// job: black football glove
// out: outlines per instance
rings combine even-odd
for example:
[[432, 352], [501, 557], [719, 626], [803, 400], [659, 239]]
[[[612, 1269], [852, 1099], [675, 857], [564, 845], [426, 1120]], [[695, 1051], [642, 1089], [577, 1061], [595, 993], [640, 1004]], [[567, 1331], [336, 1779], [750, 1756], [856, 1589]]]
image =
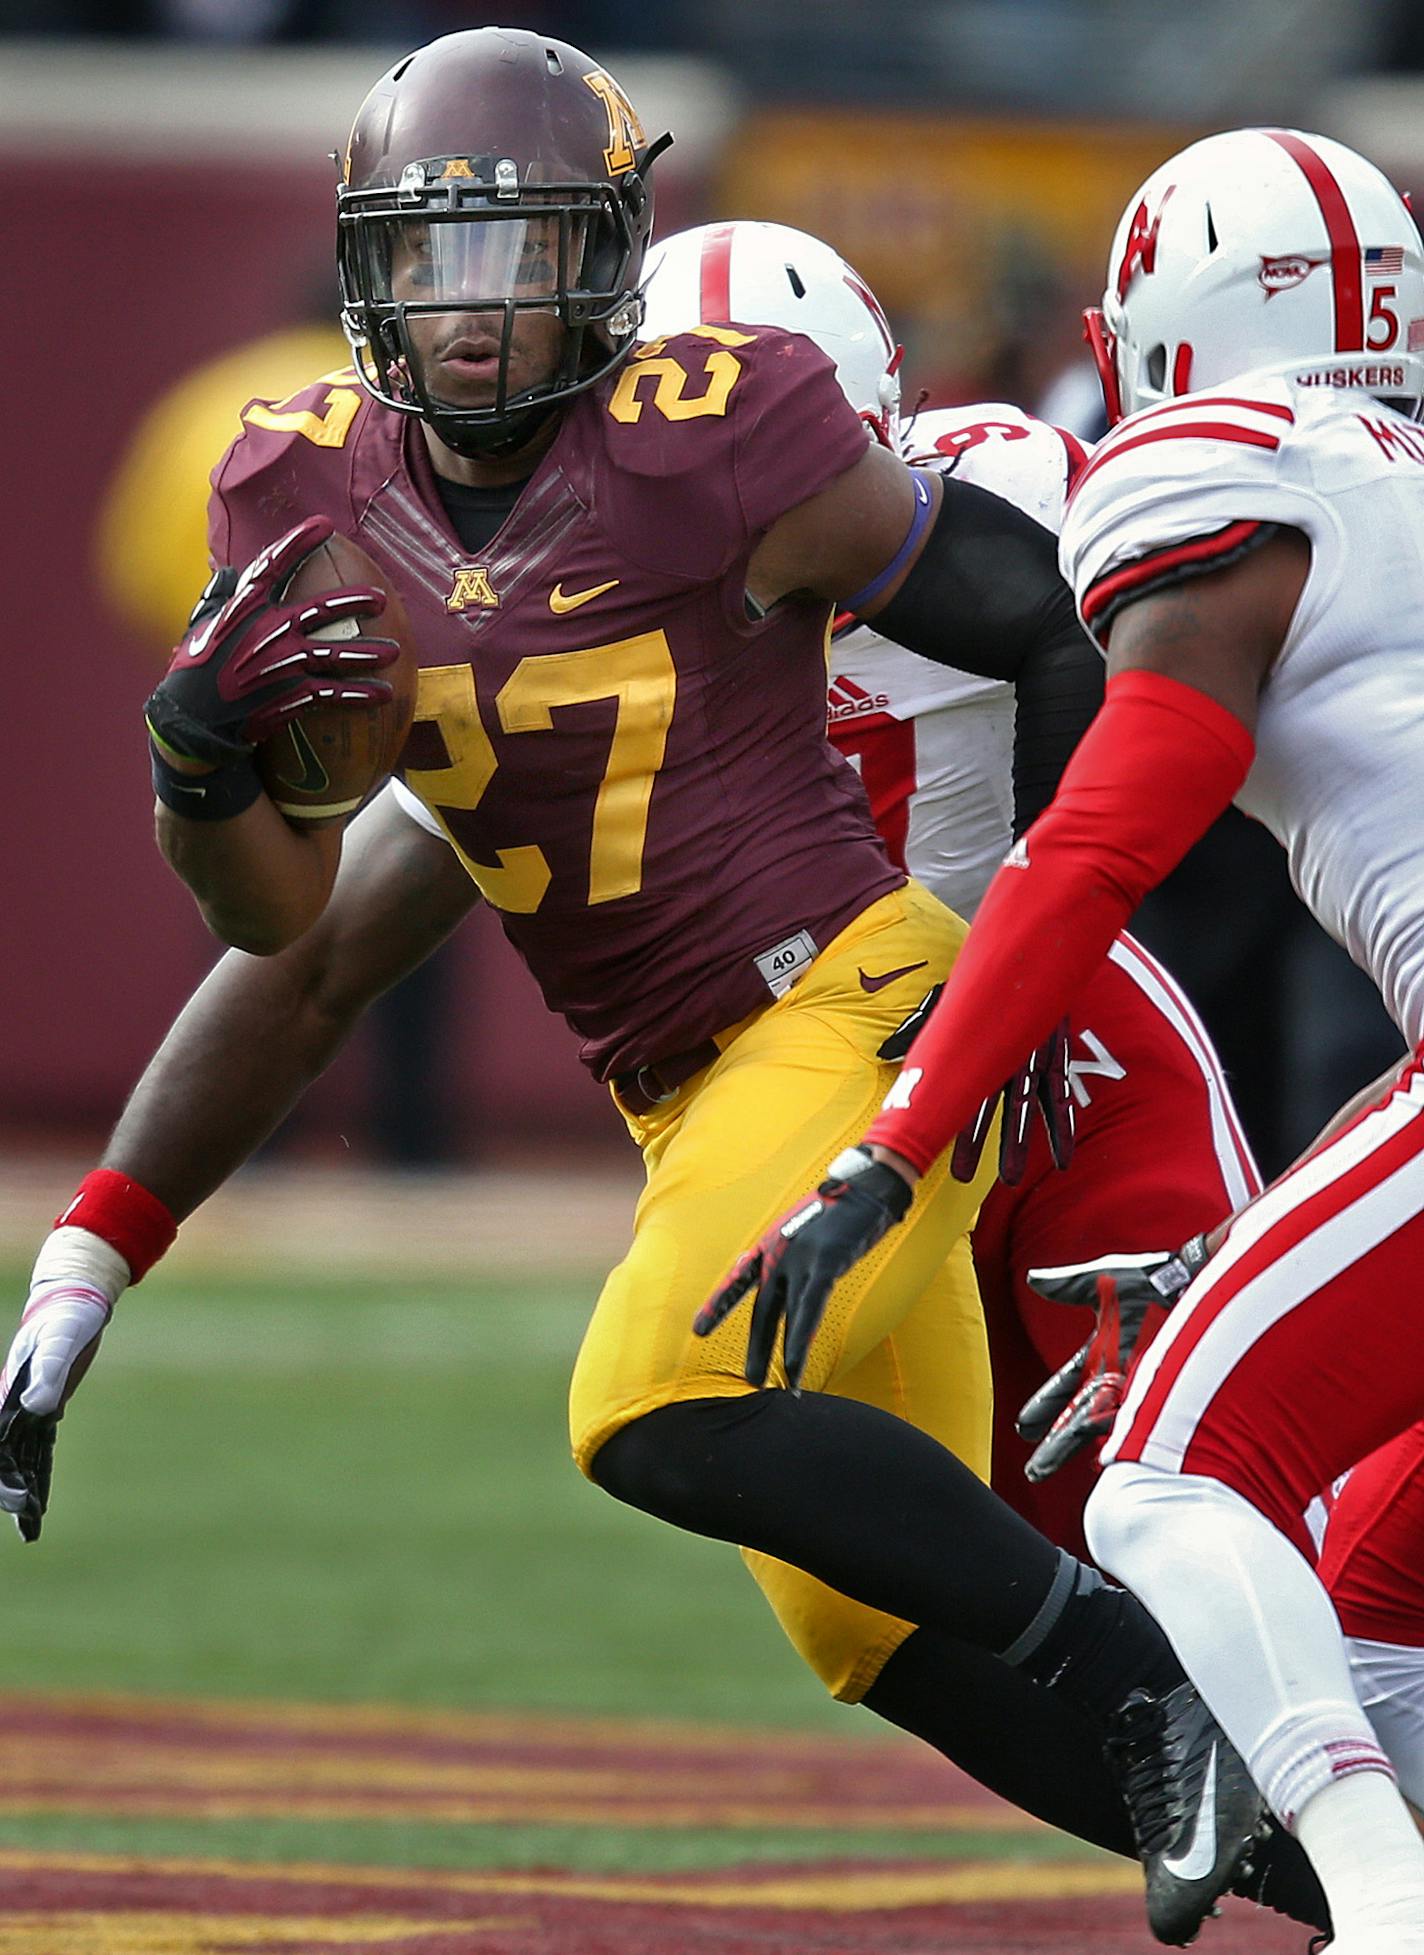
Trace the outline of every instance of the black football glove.
[[19, 1400], [29, 1384], [30, 1365], [27, 1361], [18, 1372], [0, 1408], [0, 1511], [11, 1513], [26, 1544], [38, 1540], [50, 1493], [55, 1434], [60, 1414], [37, 1415], [22, 1408]]
[[996, 1108], [1002, 1102], [1003, 1113], [999, 1147], [999, 1178], [1008, 1186], [1019, 1185], [1028, 1162], [1032, 1116], [1036, 1106], [1041, 1115], [1056, 1168], [1066, 1170], [1074, 1153], [1075, 1117], [1069, 1077], [1069, 1021], [1065, 1018], [1017, 1073], [1004, 1086], [1001, 1093], [984, 1100], [972, 1124], [958, 1135], [951, 1154], [950, 1172], [957, 1181], [973, 1181]]
[[[1069, 1022], [1065, 1018], [1029, 1061], [1001, 1091], [983, 1102], [973, 1123], [956, 1138], [949, 1169], [956, 1180], [973, 1181], [996, 1108], [1003, 1102], [999, 1152], [999, 1178], [1011, 1187], [1020, 1183], [1027, 1164], [1033, 1107], [1041, 1112], [1056, 1167], [1066, 1169], [1072, 1157], [1075, 1134], [1075, 1117], [1069, 1082]], [[937, 984], [880, 1045], [876, 1056], [885, 1061], [903, 1061], [931, 1014], [944, 987]]]
[[918, 1004], [885, 1039], [877, 1050], [878, 1059], [889, 1062], [900, 1062], [904, 1060], [914, 1040], [928, 1020], [943, 990], [942, 982], [933, 987]]
[[753, 1248], [739, 1259], [727, 1280], [698, 1313], [692, 1326], [698, 1336], [709, 1336], [752, 1289], [758, 1290], [749, 1331], [745, 1375], [753, 1385], [763, 1386], [772, 1362], [778, 1330], [784, 1322], [784, 1367], [788, 1387], [798, 1391], [810, 1347], [834, 1284], [881, 1240], [906, 1214], [913, 1200], [913, 1187], [894, 1168], [874, 1161], [866, 1147], [852, 1147], [837, 1157], [818, 1189], [771, 1225]]
[[248, 760], [253, 749], [297, 713], [317, 703], [371, 703], [391, 697], [390, 682], [375, 675], [399, 656], [395, 641], [361, 636], [357, 620], [383, 612], [385, 593], [374, 587], [345, 588], [286, 603], [284, 587], [303, 561], [334, 533], [328, 518], [311, 517], [261, 552], [241, 573], [219, 569], [201, 597], [163, 679], [145, 704], [146, 721], [159, 750], [218, 767]]
[[1029, 1481], [1044, 1481], [1087, 1446], [1104, 1440], [1111, 1429], [1126, 1393], [1128, 1375], [1136, 1354], [1160, 1329], [1161, 1314], [1173, 1306], [1208, 1258], [1204, 1238], [1198, 1235], [1176, 1253], [1152, 1252], [1137, 1256], [1113, 1255], [1078, 1265], [1028, 1271], [1028, 1282], [1039, 1294], [1052, 1301], [1094, 1308], [1097, 1320], [1093, 1335], [1021, 1408], [1015, 1422], [1018, 1434], [1035, 1448], [1024, 1468]]

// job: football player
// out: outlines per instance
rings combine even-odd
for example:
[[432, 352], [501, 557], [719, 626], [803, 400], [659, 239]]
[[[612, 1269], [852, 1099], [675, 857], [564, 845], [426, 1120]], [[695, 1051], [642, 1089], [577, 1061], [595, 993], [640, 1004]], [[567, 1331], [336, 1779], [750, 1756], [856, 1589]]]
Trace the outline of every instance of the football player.
[[[1061, 541], [1082, 616], [1108, 655], [1107, 700], [1050, 806], [995, 876], [967, 950], [878, 1119], [811, 1200], [773, 1228], [699, 1320], [714, 1326], [764, 1273], [762, 1310], [805, 1344], [830, 1284], [889, 1233], [845, 1227], [847, 1191], [891, 1172], [913, 1186], [1004, 1071], [1070, 1003], [1139, 899], [1233, 799], [1274, 832], [1311, 911], [1371, 974], [1408, 1044], [1424, 1041], [1424, 809], [1418, 792], [1424, 745], [1418, 707], [1424, 494], [1424, 248], [1407, 206], [1377, 169], [1343, 145], [1285, 129], [1232, 131], [1192, 146], [1155, 172], [1123, 213], [1095, 338], [1114, 427], [1078, 480]], [[1341, 1955], [1419, 1955], [1424, 1948], [1424, 1849], [1353, 1687], [1336, 1615], [1312, 1567], [1302, 1514], [1317, 1490], [1418, 1421], [1424, 1382], [1414, 1259], [1424, 1238], [1424, 1072], [1418, 1051], [1375, 1098], [1345, 1111], [1306, 1158], [1240, 1214], [1135, 1373], [1087, 1513], [1096, 1554], [1149, 1602], [1275, 1811], [1304, 1843], [1329, 1897]], [[1210, 1835], [1204, 1773], [1179, 1785], [1194, 1811], [1183, 1840], [1149, 1872], [1163, 1887], [1191, 1875]]]
[[[977, 486], [916, 472], [867, 437], [818, 348], [779, 331], [715, 326], [639, 345], [640, 285], [657, 151], [613, 77], [575, 49], [537, 34], [488, 28], [452, 35], [395, 64], [358, 112], [338, 183], [339, 263], [354, 364], [279, 405], [255, 404], [214, 478], [210, 536], [218, 577], [149, 707], [162, 844], [231, 952], [197, 991], [138, 1084], [107, 1149], [41, 1250], [25, 1315], [0, 1377], [0, 1497], [34, 1539], [45, 1511], [55, 1423], [124, 1288], [169, 1247], [178, 1223], [253, 1150], [338, 1047], [370, 1000], [437, 945], [483, 895], [627, 1121], [649, 1172], [629, 1253], [606, 1283], [574, 1371], [571, 1438], [579, 1467], [617, 1496], [685, 1527], [741, 1544], [795, 1645], [838, 1696], [860, 1697], [915, 1623], [937, 1661], [912, 1715], [933, 1743], [946, 1697], [1004, 1704], [1007, 1771], [1050, 1807], [1060, 1795], [1039, 1762], [1048, 1742], [1089, 1749], [1130, 1685], [1174, 1688], [1180, 1668], [1142, 1606], [1030, 1528], [987, 1489], [988, 1361], [966, 1234], [992, 1167], [850, 1197], [867, 1231], [888, 1199], [906, 1226], [839, 1294], [815, 1353], [757, 1334], [751, 1360], [741, 1327], [699, 1340], [687, 1320], [725, 1262], [861, 1131], [896, 1075], [881, 1046], [957, 954], [965, 926], [885, 857], [854, 771], [825, 741], [825, 636], [838, 603], [871, 617], [892, 600], [907, 641], [996, 675], [1029, 631], [1045, 697], [1071, 692], [1085, 647], [1044, 529]], [[339, 836], [288, 830], [254, 777], [253, 736], [331, 669], [344, 621], [380, 596], [341, 592], [323, 601], [337, 632], [282, 599], [287, 571], [333, 526], [355, 535], [399, 589], [423, 652], [416, 725], [396, 784]], [[1041, 737], [1070, 747], [1080, 727], [1059, 709]]]
[[[1006, 1500], [1058, 1544], [1083, 1554], [1082, 1511], [1096, 1473], [1086, 1448], [1054, 1474], [1030, 1479], [1013, 1411], [1073, 1357], [1083, 1339], [1078, 1315], [1035, 1290], [1028, 1272], [1076, 1265], [1124, 1242], [1179, 1244], [1210, 1228], [1260, 1190], [1260, 1179], [1217, 1056], [1189, 1000], [1158, 961], [1125, 932], [1118, 938], [1072, 1013], [1068, 1053], [1074, 1132], [1073, 1172], [1057, 1174], [1044, 1125], [1033, 1122], [1017, 1177], [994, 1182], [971, 1235], [995, 1381], [992, 1483]], [[645, 330], [656, 333], [728, 319], [777, 326], [809, 335], [835, 362], [841, 387], [877, 439], [916, 466], [991, 491], [1057, 534], [1068, 493], [1089, 457], [1076, 438], [1000, 401], [900, 414], [900, 350], [876, 296], [856, 271], [823, 241], [780, 224], [742, 221], [699, 226], [656, 244], [649, 256]], [[857, 766], [889, 856], [969, 921], [973, 919], [997, 863], [1052, 796], [1054, 759], [1035, 749], [1036, 717], [1017, 725], [1015, 683], [954, 670], [893, 644], [879, 628], [842, 613], [832, 637], [828, 735]], [[1148, 1335], [1165, 1319], [1160, 1303], [1143, 1328]], [[1173, 1136], [1169, 1153], [1157, 1143], [1164, 1128]]]
[[1331, 1500], [1317, 1568], [1340, 1620], [1357, 1694], [1399, 1777], [1401, 1789], [1419, 1816], [1424, 1817], [1424, 1421], [1412, 1426], [1352, 1469]]

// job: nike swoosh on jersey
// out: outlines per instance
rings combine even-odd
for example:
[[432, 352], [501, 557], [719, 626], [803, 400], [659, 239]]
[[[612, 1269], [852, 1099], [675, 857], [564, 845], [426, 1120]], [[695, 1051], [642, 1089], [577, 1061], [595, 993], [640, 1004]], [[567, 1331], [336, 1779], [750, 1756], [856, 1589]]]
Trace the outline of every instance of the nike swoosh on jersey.
[[1176, 1878], [1185, 1881], [1201, 1879], [1210, 1873], [1216, 1858], [1215, 1824], [1217, 1744], [1213, 1742], [1207, 1762], [1203, 1793], [1194, 1824], [1192, 1835], [1183, 1853], [1163, 1856], [1161, 1865]]
[[869, 975], [862, 968], [859, 972], [859, 979], [862, 989], [869, 993], [874, 993], [900, 978], [926, 967], [928, 960], [920, 960], [919, 962], [881, 974]]
[[565, 594], [560, 583], [556, 583], [549, 595], [549, 608], [557, 615], [565, 614], [617, 587], [621, 580], [615, 579], [581, 591]]

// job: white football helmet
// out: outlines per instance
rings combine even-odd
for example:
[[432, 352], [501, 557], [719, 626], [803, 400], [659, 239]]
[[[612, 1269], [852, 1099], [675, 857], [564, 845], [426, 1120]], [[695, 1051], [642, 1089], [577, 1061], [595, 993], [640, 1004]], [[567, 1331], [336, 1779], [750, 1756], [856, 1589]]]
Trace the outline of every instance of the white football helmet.
[[1155, 171], [1127, 207], [1114, 239], [1103, 306], [1086, 314], [1087, 336], [1097, 361], [1110, 423], [1145, 407], [1267, 366], [1310, 384], [1359, 387], [1418, 418], [1424, 395], [1424, 248], [1407, 204], [1376, 166], [1331, 138], [1262, 127], [1213, 135], [1190, 146]]
[[838, 380], [849, 401], [884, 443], [894, 446], [898, 438], [899, 368], [904, 349], [896, 344], [879, 301], [858, 274], [827, 244], [804, 232], [777, 223], [743, 220], [692, 227], [653, 246], [646, 262], [644, 338], [666, 337], [702, 323], [777, 326], [811, 338], [836, 364]]

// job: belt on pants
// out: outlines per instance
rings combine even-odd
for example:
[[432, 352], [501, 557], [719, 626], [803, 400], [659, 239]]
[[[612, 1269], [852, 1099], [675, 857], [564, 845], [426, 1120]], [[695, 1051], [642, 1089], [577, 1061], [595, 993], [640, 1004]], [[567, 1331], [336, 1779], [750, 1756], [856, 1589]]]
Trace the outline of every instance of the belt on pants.
[[670, 1100], [688, 1079], [714, 1062], [720, 1055], [720, 1047], [710, 1038], [682, 1052], [614, 1076], [612, 1083], [624, 1107], [635, 1117], [639, 1117], [658, 1105]]

